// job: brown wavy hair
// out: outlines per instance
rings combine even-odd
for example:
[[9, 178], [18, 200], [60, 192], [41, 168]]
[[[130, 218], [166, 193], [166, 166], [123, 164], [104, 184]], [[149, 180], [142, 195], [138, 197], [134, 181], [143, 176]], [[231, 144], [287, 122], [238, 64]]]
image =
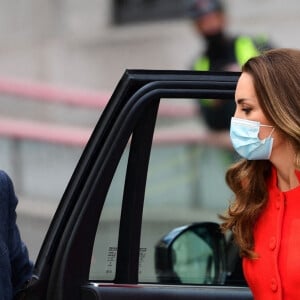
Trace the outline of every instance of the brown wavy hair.
[[[260, 106], [266, 117], [274, 126], [276, 131], [280, 134], [284, 135], [294, 148], [296, 152], [295, 167], [300, 169], [300, 50], [292, 49], [273, 49], [262, 54], [247, 61], [241, 70], [252, 76], [255, 90]], [[223, 223], [221, 226], [224, 231], [228, 230], [232, 231], [236, 242], [240, 248], [241, 255], [250, 258], [254, 258], [258, 256], [254, 251], [254, 246], [253, 229], [258, 218], [265, 207], [268, 200], [268, 193], [266, 181], [270, 177], [272, 164], [269, 160], [250, 160], [242, 159], [227, 169], [226, 178], [226, 182], [233, 192], [235, 196], [232, 203], [229, 207], [226, 215], [221, 216]]]

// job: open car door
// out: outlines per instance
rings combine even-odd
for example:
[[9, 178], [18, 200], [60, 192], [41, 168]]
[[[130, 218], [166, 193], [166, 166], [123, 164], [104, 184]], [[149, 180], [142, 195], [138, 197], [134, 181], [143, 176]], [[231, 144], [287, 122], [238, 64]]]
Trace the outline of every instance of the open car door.
[[[162, 281], [155, 270], [155, 250], [160, 238], [176, 225], [174, 221], [179, 221], [183, 224], [190, 221], [176, 212], [175, 190], [168, 190], [168, 203], [163, 208], [160, 200], [156, 196], [151, 198], [154, 190], [166, 190], [166, 183], [163, 187], [160, 180], [150, 186], [148, 180], [150, 176], [151, 154], [156, 151], [153, 147], [154, 133], [161, 101], [176, 101], [173, 99], [195, 99], [200, 98], [232, 100], [239, 73], [213, 73], [207, 72], [126, 70], [99, 120], [71, 178], [52, 221], [35, 265], [34, 277], [30, 285], [23, 295], [24, 299], [49, 300], [71, 300], [158, 299], [251, 299], [251, 294], [247, 287], [239, 287], [228, 284], [224, 281], [199, 281], [195, 278], [175, 282], [166, 278]], [[164, 156], [164, 148], [161, 155], [156, 155], [160, 160], [156, 166], [160, 168], [168, 161], [167, 165], [171, 165], [168, 154]], [[152, 219], [145, 213], [149, 206], [154, 215]], [[195, 249], [203, 246], [203, 242], [196, 242]], [[159, 213], [163, 220], [157, 220]], [[220, 267], [217, 272], [226, 271]], [[163, 174], [161, 169], [155, 174]], [[213, 265], [215, 261], [210, 261], [209, 265]]]

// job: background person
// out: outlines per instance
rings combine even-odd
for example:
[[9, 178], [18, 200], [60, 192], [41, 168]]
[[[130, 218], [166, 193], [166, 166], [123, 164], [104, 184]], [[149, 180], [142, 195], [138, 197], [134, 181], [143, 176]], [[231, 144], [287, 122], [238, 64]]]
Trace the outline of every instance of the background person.
[[32, 272], [33, 266], [29, 259], [27, 248], [21, 240], [19, 231], [16, 222], [16, 213], [17, 199], [15, 195], [13, 185], [11, 180], [5, 172], [0, 171], [0, 300], [11, 300], [17, 293], [23, 289], [32, 276]]
[[[262, 36], [253, 38], [246, 35], [240, 35], [232, 36], [226, 32], [227, 24], [227, 18], [225, 8], [221, 0], [188, 0], [188, 13], [193, 23], [195, 29], [200, 38], [205, 42], [205, 50], [193, 61], [191, 69], [201, 71], [240, 71], [241, 66], [251, 57], [258, 55], [263, 51], [272, 47], [265, 37]], [[234, 101], [218, 100], [209, 100], [203, 99], [198, 102], [200, 115], [204, 120], [208, 128], [215, 131], [225, 131], [229, 141], [228, 131], [230, 126], [230, 120], [234, 112], [235, 106]]]
[[286, 49], [274, 49], [247, 61], [242, 70], [242, 74], [239, 78], [235, 94], [236, 110], [231, 122], [230, 134], [233, 145], [236, 150], [243, 158], [227, 170], [226, 179], [235, 196], [234, 202], [230, 205], [227, 216], [223, 217], [224, 222], [222, 226], [224, 230], [231, 229], [243, 257], [243, 271], [255, 300], [276, 299], [300, 299], [300, 251], [300, 150], [300, 50]]

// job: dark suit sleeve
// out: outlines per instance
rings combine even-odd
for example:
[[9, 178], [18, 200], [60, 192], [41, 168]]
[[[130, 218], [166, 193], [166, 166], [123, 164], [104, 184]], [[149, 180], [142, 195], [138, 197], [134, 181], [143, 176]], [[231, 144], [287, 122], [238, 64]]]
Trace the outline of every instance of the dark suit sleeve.
[[32, 274], [33, 267], [32, 263], [29, 259], [27, 248], [21, 239], [20, 235], [19, 230], [16, 223], [16, 208], [18, 201], [16, 196], [14, 190], [12, 182], [8, 176], [4, 172], [4, 176], [6, 177], [9, 203], [9, 217], [8, 240], [9, 252], [11, 267], [11, 280], [14, 294], [24, 286], [25, 282], [31, 278]]

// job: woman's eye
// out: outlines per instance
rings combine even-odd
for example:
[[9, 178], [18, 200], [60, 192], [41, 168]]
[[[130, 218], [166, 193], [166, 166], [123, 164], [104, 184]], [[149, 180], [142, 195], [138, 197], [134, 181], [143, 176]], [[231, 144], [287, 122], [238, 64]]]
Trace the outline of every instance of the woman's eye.
[[246, 115], [250, 113], [252, 109], [250, 108], [242, 108], [242, 110]]

